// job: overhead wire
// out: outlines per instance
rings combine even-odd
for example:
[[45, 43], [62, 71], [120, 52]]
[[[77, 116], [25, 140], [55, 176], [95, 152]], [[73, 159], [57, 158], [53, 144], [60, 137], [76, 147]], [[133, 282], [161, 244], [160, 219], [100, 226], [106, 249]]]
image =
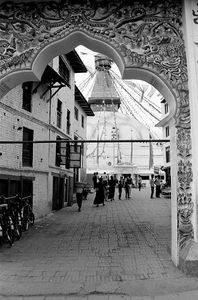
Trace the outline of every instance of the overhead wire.
[[111, 74], [114, 78], [114, 79], [119, 81], [119, 83], [127, 94], [131, 96], [130, 97], [134, 100], [135, 103], [149, 114], [153, 116], [153, 118], [155, 118], [159, 123], [160, 119], [147, 109], [138, 101], [131, 95], [125, 86], [125, 84], [119, 77], [115, 76], [114, 75], [112, 72]]
[[[133, 91], [134, 90], [130, 87], [133, 86], [135, 90], [136, 87], [136, 92], [141, 98], [142, 94], [141, 94], [144, 90], [144, 89], [140, 87], [142, 86], [138, 84], [138, 85], [134, 82], [126, 80], [124, 80], [124, 82], [129, 88], [129, 89]], [[152, 109], [156, 110], [160, 115], [161, 113], [160, 107], [155, 104], [156, 103], [151, 102], [149, 98], [147, 98], [144, 94], [143, 96], [143, 100], [148, 103], [149, 106], [153, 108]], [[118, 79], [122, 81], [123, 81], [112, 69], [111, 71], [112, 75], [117, 79]]]
[[[150, 114], [151, 113], [147, 111], [149, 110], [144, 111], [141, 106], [135, 105], [139, 102], [135, 101], [131, 101], [129, 102], [128, 98], [123, 94], [122, 89], [123, 88], [129, 98], [132, 98], [132, 100], [135, 100], [133, 96], [129, 93], [123, 85], [121, 80], [117, 80], [117, 78], [113, 76], [113, 80], [116, 90], [122, 101], [121, 100], [122, 105], [121, 106], [121, 110], [125, 112], [127, 114], [131, 115], [139, 122], [140, 122], [145, 125], [147, 129], [151, 129], [151, 124], [148, 123], [147, 120], [148, 117], [149, 118], [153, 125], [152, 126], [154, 127], [156, 123], [151, 117]], [[147, 118], [146, 119], [145, 117], [145, 113], [147, 116]], [[160, 137], [157, 133], [154, 134]], [[140, 110], [140, 112], [137, 111]]]

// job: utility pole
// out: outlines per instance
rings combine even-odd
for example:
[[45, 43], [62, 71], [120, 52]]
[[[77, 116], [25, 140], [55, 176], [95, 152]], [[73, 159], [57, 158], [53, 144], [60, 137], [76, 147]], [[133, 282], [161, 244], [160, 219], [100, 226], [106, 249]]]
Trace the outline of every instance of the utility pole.
[[[130, 161], [132, 165], [133, 159], [133, 144], [131, 141], [131, 160], [132, 161]], [[132, 134], [133, 130], [131, 128], [131, 140], [132, 142]]]
[[[97, 141], [97, 149], [96, 152], [97, 150], [96, 156], [97, 162], [97, 166], [99, 169], [99, 144]], [[99, 134], [98, 132], [97, 140], [99, 140]]]

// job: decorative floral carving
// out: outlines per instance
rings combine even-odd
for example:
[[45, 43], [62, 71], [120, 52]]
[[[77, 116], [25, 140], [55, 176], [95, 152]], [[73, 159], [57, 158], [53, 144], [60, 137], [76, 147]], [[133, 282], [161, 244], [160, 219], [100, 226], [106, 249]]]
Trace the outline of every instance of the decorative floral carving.
[[[193, 230], [192, 221], [191, 223], [191, 218], [193, 211], [193, 203], [189, 202], [188, 204], [179, 205], [178, 208], [178, 232], [179, 244], [181, 248], [189, 239], [193, 238], [194, 233]], [[191, 195], [190, 194], [189, 199], [191, 199]], [[185, 200], [184, 201], [185, 203]]]
[[181, 160], [180, 160], [178, 164], [178, 180], [180, 184], [180, 189], [185, 190], [190, 188], [190, 184], [192, 181], [192, 165], [190, 161], [188, 160], [185, 162]]
[[[192, 10], [192, 14], [194, 18], [193, 19], [193, 20], [195, 24], [198, 24], [198, 8], [196, 12], [194, 11], [196, 10]], [[197, 5], [198, 7], [198, 2]]]
[[190, 156], [191, 154], [191, 141], [190, 130], [186, 130], [182, 128], [179, 128], [177, 132], [177, 148], [180, 156], [186, 158]]

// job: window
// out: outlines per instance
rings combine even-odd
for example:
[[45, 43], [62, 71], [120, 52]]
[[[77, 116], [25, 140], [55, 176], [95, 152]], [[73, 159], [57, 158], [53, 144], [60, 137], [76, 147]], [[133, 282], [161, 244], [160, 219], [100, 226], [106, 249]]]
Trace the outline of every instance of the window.
[[[22, 150], [22, 165], [24, 166], [28, 166], [32, 167], [33, 161], [33, 143], [23, 143]], [[23, 141], [33, 141], [33, 130], [29, 129], [24, 127], [23, 130]]]
[[66, 129], [66, 133], [69, 134], [70, 134], [70, 125], [71, 127], [70, 118], [70, 112], [71, 111], [67, 110], [67, 118]]
[[[61, 153], [61, 142], [58, 142], [56, 144], [56, 153], [55, 162], [56, 166], [60, 166], [61, 160], [61, 155], [60, 157]], [[61, 139], [58, 135], [56, 139], [58, 141], [58, 140], [62, 140]]]
[[164, 108], [165, 114], [167, 114], [169, 110], [168, 103], [165, 103]]
[[84, 116], [82, 114], [81, 119], [81, 125], [83, 129], [84, 127]]
[[57, 105], [57, 127], [60, 128], [61, 128], [61, 124], [62, 112], [62, 103], [58, 98]]
[[76, 120], [78, 120], [78, 108], [76, 107], [74, 107], [74, 115]]
[[59, 73], [69, 84], [70, 78], [70, 72], [66, 65], [64, 61], [60, 56], [59, 58]]
[[165, 136], [168, 137], [169, 135], [169, 127], [168, 125], [165, 129]]
[[167, 163], [170, 162], [170, 146], [167, 146], [165, 149], [166, 161]]
[[24, 83], [23, 83], [22, 87], [23, 91], [22, 100], [22, 107], [23, 109], [28, 111], [31, 112], [32, 106], [32, 91], [33, 83], [31, 82], [26, 82]]

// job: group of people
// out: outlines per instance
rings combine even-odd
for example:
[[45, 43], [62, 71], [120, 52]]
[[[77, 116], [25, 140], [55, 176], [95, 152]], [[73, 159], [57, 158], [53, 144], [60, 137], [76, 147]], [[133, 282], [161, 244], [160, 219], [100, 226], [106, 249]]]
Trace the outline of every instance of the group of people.
[[118, 187], [118, 199], [121, 200], [122, 192], [124, 188], [125, 192], [125, 197], [127, 198], [131, 198], [132, 178], [129, 176], [125, 178], [122, 176], [120, 176], [119, 181], [114, 174], [114, 177], [113, 175], [109, 176], [104, 172], [104, 174], [98, 177], [98, 173], [94, 173], [93, 178], [93, 185], [96, 192], [96, 194], [94, 199], [94, 203], [98, 208], [99, 204], [101, 204], [105, 205], [105, 201], [113, 201], [115, 196], [115, 192], [116, 184]]
[[152, 173], [150, 181], [151, 194], [150, 198], [153, 198], [154, 194], [155, 186], [156, 188], [156, 198], [160, 198], [161, 188], [161, 182], [159, 174], [156, 179], [155, 177], [154, 179], [154, 175]]
[[96, 194], [94, 199], [94, 203], [98, 208], [99, 204], [101, 204], [105, 205], [105, 201], [109, 200], [112, 201], [114, 200], [115, 194], [115, 189], [117, 182], [117, 180], [115, 176], [110, 176], [110, 177], [104, 172], [105, 173], [101, 176], [98, 176], [98, 173], [94, 173], [93, 178], [93, 185], [96, 192]]
[[[100, 203], [105, 207], [105, 201], [113, 201], [115, 197], [115, 191], [116, 185], [118, 188], [118, 199], [121, 200], [123, 192], [123, 190], [125, 194], [125, 198], [131, 198], [131, 194], [133, 182], [131, 176], [129, 175], [126, 177], [120, 175], [119, 181], [115, 175], [108, 176], [105, 172], [100, 177], [96, 171], [92, 176], [93, 183], [93, 187], [95, 191], [95, 196], [93, 204], [98, 207]], [[161, 183], [160, 176], [156, 176], [158, 177], [154, 179], [154, 175], [151, 175], [150, 183], [151, 193], [150, 199], [154, 197], [154, 191], [156, 194], [156, 198], [160, 198], [161, 188]], [[86, 199], [88, 193], [85, 188], [79, 187], [76, 191], [76, 196], [77, 200], [78, 210], [81, 211], [82, 202], [83, 198]], [[140, 175], [137, 180], [137, 185], [140, 192], [142, 187], [142, 179]]]

